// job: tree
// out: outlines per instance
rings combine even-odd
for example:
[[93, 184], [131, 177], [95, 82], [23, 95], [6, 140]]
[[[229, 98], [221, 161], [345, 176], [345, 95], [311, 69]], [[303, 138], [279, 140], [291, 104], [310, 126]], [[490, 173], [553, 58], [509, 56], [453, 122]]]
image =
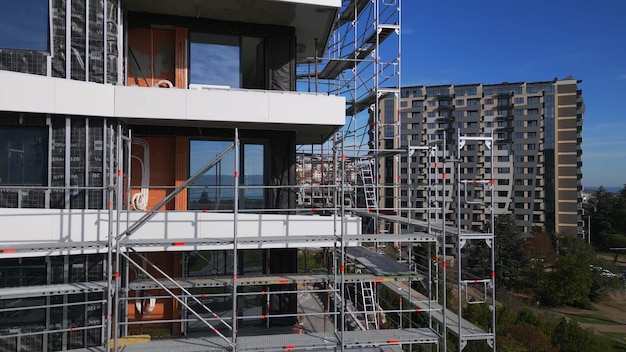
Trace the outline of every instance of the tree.
[[511, 215], [501, 215], [495, 218], [494, 232], [495, 238], [495, 255], [496, 283], [501, 286], [512, 288], [521, 268], [527, 264], [527, 258], [522, 251], [522, 245], [525, 240], [524, 234], [520, 231]]
[[554, 306], [569, 305], [585, 308], [590, 307], [590, 297], [592, 282], [592, 273], [589, 266], [589, 261], [583, 256], [572, 254], [567, 254], [560, 257], [554, 268], [546, 277], [539, 288], [542, 302], [546, 304]]

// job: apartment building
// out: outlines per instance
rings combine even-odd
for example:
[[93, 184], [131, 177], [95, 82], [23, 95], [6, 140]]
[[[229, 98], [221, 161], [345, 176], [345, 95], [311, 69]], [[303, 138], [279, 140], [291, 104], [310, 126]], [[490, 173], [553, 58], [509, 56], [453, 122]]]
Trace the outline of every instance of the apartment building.
[[[460, 171], [460, 179], [468, 181], [489, 179], [493, 171], [493, 205], [497, 214], [512, 214], [520, 228], [528, 232], [534, 226], [539, 226], [550, 232], [582, 233], [579, 224], [582, 185], [581, 136], [584, 105], [579, 81], [570, 77], [552, 81], [403, 87], [398, 107], [392, 98], [385, 99], [381, 106], [381, 122], [386, 124], [379, 134], [380, 147], [405, 149], [409, 146], [437, 145], [441, 151], [446, 140], [446, 153], [440, 151], [440, 164], [429, 163], [428, 156], [415, 154], [408, 160], [406, 156], [396, 159], [388, 157], [381, 161], [381, 175], [388, 184], [394, 183], [397, 178], [406, 180], [411, 175], [414, 190], [409, 201], [407, 191], [389, 187], [382, 191], [386, 207], [412, 207], [418, 209], [415, 218], [425, 220], [429, 213], [421, 210], [445, 204], [445, 213], [456, 214], [456, 209], [460, 204], [462, 228], [478, 230], [485, 226], [485, 215], [475, 211], [472, 202], [490, 203], [491, 190], [487, 187], [462, 187], [459, 191], [453, 182], [445, 181], [449, 185], [444, 194], [442, 185], [427, 187], [429, 178], [445, 176], [448, 180], [456, 178], [455, 174]], [[457, 155], [456, 142], [457, 132], [464, 136], [493, 136], [495, 145], [489, 148], [483, 145], [468, 145]], [[432, 218], [439, 221], [442, 217], [442, 212], [429, 212]], [[455, 223], [457, 217], [449, 214], [450, 223]], [[491, 170], [491, 154], [495, 169]]]
[[[462, 319], [461, 304], [456, 317], [434, 293], [446, 285], [446, 267], [418, 274], [411, 263], [400, 263], [363, 246], [413, 243], [435, 248], [446, 248], [446, 238], [427, 231], [428, 227], [380, 210], [375, 190], [377, 157], [361, 145], [367, 134], [357, 119], [387, 93], [400, 91], [400, 0], [210, 0], [188, 1], [144, 0], [26, 0], [3, 5], [0, 20], [9, 31], [0, 33], [0, 229], [0, 351], [119, 351], [124, 337], [138, 333], [160, 338], [139, 346], [123, 346], [123, 351], [222, 351], [331, 350], [374, 351], [421, 345], [447, 350], [448, 333], [463, 345], [470, 341], [488, 342], [495, 349], [495, 325], [486, 332]], [[377, 232], [379, 222], [411, 223], [411, 228], [395, 234]], [[495, 324], [495, 292], [483, 293], [482, 303], [491, 305]], [[390, 306], [379, 294], [383, 289], [393, 292]], [[307, 79], [307, 92], [297, 92], [298, 79]], [[313, 200], [313, 192], [321, 193], [320, 210]], [[324, 80], [329, 91], [317, 93]], [[341, 130], [348, 120], [353, 131]], [[425, 262], [435, 262], [429, 250]], [[383, 41], [393, 49], [380, 50]], [[568, 109], [570, 100], [557, 103]], [[310, 205], [303, 199], [311, 192]]]

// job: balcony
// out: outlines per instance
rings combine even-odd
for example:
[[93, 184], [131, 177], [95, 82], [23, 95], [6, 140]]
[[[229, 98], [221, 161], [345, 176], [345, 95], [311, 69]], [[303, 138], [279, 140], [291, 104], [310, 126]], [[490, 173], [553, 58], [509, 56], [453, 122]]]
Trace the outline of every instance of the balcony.
[[4, 83], [0, 87], [0, 111], [8, 111], [109, 117], [118, 118], [136, 124], [152, 125], [166, 123], [171, 126], [198, 126], [228, 128], [246, 128], [296, 131], [298, 144], [315, 143], [331, 134], [344, 124], [345, 98], [323, 94], [257, 90], [212, 88], [200, 89], [150, 88], [104, 85], [10, 72], [0, 70], [0, 80]]
[[[36, 251], [47, 246], [58, 248], [65, 245], [65, 250], [56, 249], [47, 252], [52, 255], [70, 252], [74, 254], [102, 252], [111, 230], [116, 237], [116, 222], [110, 222], [108, 210], [31, 209], [0, 209], [0, 222], [4, 228], [20, 229], [19, 237], [0, 239], [0, 248], [12, 248], [23, 246], [35, 248], [32, 255], [41, 255]], [[233, 247], [235, 215], [231, 213], [207, 213], [200, 211], [171, 211], [158, 213], [129, 237], [126, 241], [146, 250], [181, 251], [211, 249], [228, 249]], [[334, 226], [341, 227], [341, 220], [330, 217], [313, 215], [237, 214], [238, 249], [280, 248], [301, 247], [304, 241], [308, 247], [332, 246], [336, 239], [334, 235]], [[120, 223], [123, 231], [143, 216], [145, 212], [135, 212], [123, 211], [120, 215]], [[360, 234], [360, 218], [348, 217], [343, 220], [349, 234]], [[14, 255], [19, 256], [30, 255], [22, 252]], [[353, 240], [350, 245], [358, 245]]]
[[317, 52], [323, 52], [341, 4], [341, 0], [267, 0], [247, 1], [217, 0], [179, 1], [159, 0], [129, 0], [125, 2], [126, 10], [130, 12], [145, 13], [233, 22], [286, 26], [293, 27], [295, 31], [298, 61], [302, 62], [308, 57], [314, 57]]

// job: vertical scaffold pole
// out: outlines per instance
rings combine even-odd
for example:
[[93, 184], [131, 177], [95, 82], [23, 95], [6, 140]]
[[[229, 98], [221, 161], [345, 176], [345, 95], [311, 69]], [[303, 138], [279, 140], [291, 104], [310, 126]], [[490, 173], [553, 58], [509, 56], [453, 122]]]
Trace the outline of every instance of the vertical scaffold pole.
[[234, 142], [235, 146], [234, 154], [235, 152], [234, 179], [234, 203], [233, 210], [234, 214], [233, 235], [233, 265], [232, 288], [232, 297], [233, 301], [232, 310], [233, 308], [232, 315], [233, 318], [232, 323], [232, 342], [233, 346], [236, 346], [236, 341], [238, 328], [237, 319], [237, 292], [238, 252], [237, 239], [238, 231], [239, 187], [239, 173], [240, 169], [239, 164], [240, 144], [238, 127], [235, 130]]

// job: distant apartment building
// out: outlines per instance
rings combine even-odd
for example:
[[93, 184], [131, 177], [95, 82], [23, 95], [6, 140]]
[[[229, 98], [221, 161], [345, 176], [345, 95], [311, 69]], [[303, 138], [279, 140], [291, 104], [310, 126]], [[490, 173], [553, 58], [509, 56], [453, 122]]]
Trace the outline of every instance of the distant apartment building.
[[[414, 154], [409, 161], [405, 155], [399, 158], [387, 157], [380, 162], [382, 183], [389, 184], [410, 176], [413, 186], [410, 195], [405, 189], [387, 188], [381, 190], [381, 203], [386, 207], [415, 207], [415, 219], [427, 219], [429, 212], [419, 210], [443, 204], [445, 211], [429, 213], [432, 219], [441, 219], [444, 212], [451, 223], [456, 218], [457, 190], [454, 181], [458, 161], [462, 178], [467, 180], [493, 177], [494, 207], [497, 214], [512, 214], [520, 228], [529, 232], [533, 226], [539, 226], [548, 231], [580, 233], [579, 221], [582, 185], [581, 136], [584, 105], [578, 80], [569, 77], [562, 80], [492, 84], [475, 84], [403, 87], [398, 107], [393, 98], [385, 98], [381, 104], [380, 120], [387, 126], [379, 130], [378, 140], [379, 148], [397, 148], [406, 149], [410, 146], [438, 145], [441, 150], [445, 137], [447, 154], [440, 151], [441, 160], [448, 159], [447, 163], [431, 164], [429, 169], [427, 156]], [[465, 136], [488, 136], [493, 132], [493, 171], [490, 163], [491, 151], [487, 152], [484, 146], [466, 146], [459, 156], [455, 156], [457, 131]], [[486, 215], [474, 210], [475, 206], [461, 201], [461, 227], [468, 229], [478, 229], [485, 225]], [[461, 199], [481, 199], [490, 204], [491, 193], [489, 187], [469, 195], [462, 186]], [[448, 186], [444, 196], [441, 183], [427, 188], [429, 171], [431, 176], [446, 174]]]

